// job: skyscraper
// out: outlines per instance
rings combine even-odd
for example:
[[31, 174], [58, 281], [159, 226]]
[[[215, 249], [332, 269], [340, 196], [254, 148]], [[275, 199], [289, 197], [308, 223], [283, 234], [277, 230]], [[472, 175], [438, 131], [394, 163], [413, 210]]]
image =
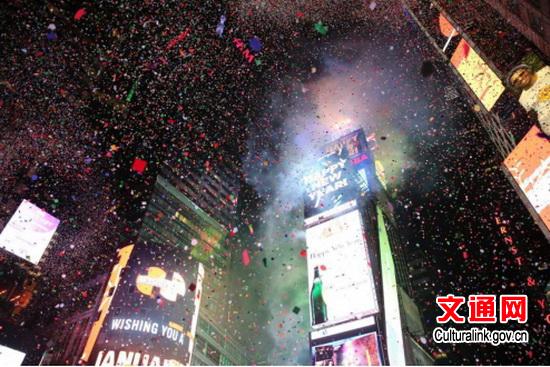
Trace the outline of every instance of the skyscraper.
[[410, 294], [412, 290], [406, 264], [406, 252], [400, 242], [393, 215], [393, 208], [376, 174], [374, 157], [369, 149], [362, 130], [357, 130], [337, 140], [325, 149], [325, 155], [315, 163], [304, 179], [305, 193], [305, 219], [310, 300], [311, 333], [310, 337], [312, 360], [315, 365], [367, 364], [371, 365], [416, 363], [427, 364], [432, 361], [415, 341], [415, 337], [423, 336], [424, 331], [419, 312]]
[[[244, 354], [227, 333], [225, 321], [230, 311], [226, 296], [227, 272], [231, 255], [226, 241], [232, 214], [238, 193], [238, 186], [230, 186], [230, 180], [213, 179], [206, 174], [201, 177], [205, 182], [188, 183], [187, 195], [177, 189], [186, 186], [165, 166], [157, 179], [134, 244], [121, 247], [118, 261], [115, 265], [108, 280], [104, 279], [102, 290], [95, 293], [98, 298], [89, 310], [79, 310], [56, 325], [62, 332], [49, 343], [53, 346], [43, 359], [44, 364], [75, 364], [79, 362], [90, 363], [101, 360], [105, 364], [124, 360], [130, 363], [145, 363], [145, 358], [174, 358], [162, 351], [175, 349], [160, 344], [147, 352], [150, 341], [139, 341], [148, 335], [163, 344], [164, 330], [170, 329], [174, 339], [179, 335], [179, 349], [187, 344], [188, 356], [178, 351], [178, 363], [191, 363], [196, 365], [247, 364]], [[134, 319], [135, 311], [125, 319], [123, 310], [142, 305], [140, 319]], [[164, 305], [159, 313], [145, 304], [152, 297]], [[170, 308], [174, 301], [183, 306], [187, 304], [184, 316], [180, 310]], [[209, 214], [214, 213], [226, 221], [223, 226]], [[126, 340], [124, 350], [117, 344], [117, 340]], [[128, 325], [115, 326], [121, 320], [128, 320]], [[126, 264], [133, 264], [130, 271], [126, 269]], [[67, 325], [82, 325], [68, 329]], [[126, 292], [130, 292], [128, 296], [121, 297]], [[127, 283], [132, 286], [126, 291]], [[216, 184], [218, 192], [212, 189]], [[133, 333], [129, 340], [129, 332]]]

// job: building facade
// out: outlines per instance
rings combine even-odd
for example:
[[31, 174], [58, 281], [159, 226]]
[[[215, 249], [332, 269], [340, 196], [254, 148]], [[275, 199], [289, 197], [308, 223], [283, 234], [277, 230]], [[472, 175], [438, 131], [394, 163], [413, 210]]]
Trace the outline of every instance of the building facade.
[[544, 53], [546, 57], [550, 58], [550, 4], [548, 1], [540, 0], [486, 0], [495, 10], [513, 26], [534, 44], [540, 50]]
[[374, 157], [369, 149], [362, 130], [357, 130], [339, 139], [327, 147], [324, 157], [318, 161], [304, 179], [305, 191], [305, 222], [310, 299], [310, 313], [311, 325], [310, 342], [313, 365], [379, 365], [430, 364], [434, 361], [417, 342], [424, 334], [420, 313], [413, 298], [413, 291], [407, 260], [407, 252], [401, 243], [393, 215], [393, 207], [376, 173]]
[[[458, 2], [403, 0], [404, 13], [409, 22], [416, 27], [420, 28], [433, 45], [442, 63], [447, 64], [462, 92], [493, 144], [502, 164], [501, 168], [522, 201], [545, 236], [550, 240], [550, 203], [547, 198], [547, 189], [550, 178], [550, 142], [547, 129], [550, 117], [546, 112], [550, 107], [550, 101], [544, 93], [550, 80], [550, 70], [548, 54], [548, 1], [476, 1], [470, 0]], [[511, 76], [519, 68], [528, 68], [533, 85], [521, 88], [511, 82]]]
[[[228, 234], [238, 196], [238, 185], [233, 186], [227, 172], [200, 175], [188, 173], [185, 177], [189, 177], [191, 182], [184, 183], [166, 166], [158, 176], [135, 243], [150, 249], [151, 255], [142, 255], [141, 261], [158, 258], [155, 248], [162, 248], [165, 267], [178, 256], [181, 264], [196, 262], [200, 263], [198, 281], [186, 280], [187, 290], [182, 289], [181, 294], [195, 294], [196, 318], [183, 317], [192, 324], [172, 327], [181, 330], [189, 327], [189, 363], [195, 365], [248, 364], [244, 354], [228, 333], [227, 320], [231, 311], [227, 300], [228, 268], [231, 262], [231, 253], [227, 245]], [[108, 355], [110, 346], [96, 354], [94, 344], [105, 340], [100, 331], [117, 321], [110, 320], [108, 314], [121, 309], [116, 300], [116, 293], [124, 292], [124, 278], [120, 286], [113, 286], [113, 276], [122, 256], [119, 252], [119, 261], [112, 270], [110, 279], [104, 274], [103, 289], [96, 290], [96, 302], [89, 309], [82, 309], [67, 315], [53, 326], [58, 331], [50, 342], [50, 347], [42, 359], [42, 364], [93, 364], [95, 360], [104, 365], [116, 364], [120, 358], [131, 364], [143, 364], [156, 356], [146, 356], [143, 351], [138, 358], [136, 352], [120, 352], [110, 359]], [[148, 286], [139, 285], [138, 279], [144, 275], [138, 275], [136, 286], [129, 291], [150, 292]], [[159, 285], [162, 298], [177, 299], [177, 295], [162, 296], [163, 288]], [[94, 332], [94, 325], [103, 318], [103, 324]], [[106, 303], [114, 302], [107, 311], [102, 309]], [[89, 343], [93, 334], [99, 334], [95, 342]], [[124, 275], [124, 270], [119, 272], [117, 284]], [[109, 336], [116, 340], [120, 335]], [[113, 294], [114, 300], [106, 300]], [[177, 278], [173, 274], [172, 283]], [[152, 286], [153, 295], [157, 292]], [[134, 335], [131, 339], [140, 339]], [[105, 311], [106, 317], [100, 315]]]

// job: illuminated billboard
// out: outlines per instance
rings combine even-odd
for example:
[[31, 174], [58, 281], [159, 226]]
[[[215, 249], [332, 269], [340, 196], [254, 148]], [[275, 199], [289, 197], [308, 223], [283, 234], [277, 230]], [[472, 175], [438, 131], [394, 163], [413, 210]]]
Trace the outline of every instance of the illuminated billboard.
[[335, 154], [330, 154], [317, 161], [317, 163], [303, 179], [305, 190], [305, 196], [304, 217], [307, 218], [329, 210], [356, 198], [358, 194], [358, 189], [356, 181], [356, 173], [351, 167], [349, 159], [341, 157]]
[[366, 193], [369, 189], [369, 186], [367, 176], [369, 165], [372, 165], [371, 157], [365, 137], [363, 129], [358, 129], [338, 139], [325, 147], [324, 152], [326, 154], [337, 154], [339, 157], [348, 158], [354, 170], [357, 174], [356, 181], [361, 191]]
[[312, 347], [313, 360], [313, 364], [317, 366], [378, 366], [382, 365], [380, 353], [380, 349], [376, 332], [366, 334], [318, 345]]
[[314, 330], [354, 319], [359, 319], [378, 312], [378, 305], [370, 262], [360, 214], [358, 210], [354, 210], [323, 223], [306, 229], [308, 284], [310, 292], [310, 315]]
[[327, 145], [324, 149], [324, 154], [331, 154], [335, 153], [339, 156], [341, 156], [353, 158], [357, 157], [362, 153], [367, 153], [367, 146], [363, 131], [364, 130], [361, 129], [353, 131], [353, 132], [342, 137]]
[[22, 365], [23, 361], [25, 358], [26, 354], [17, 350], [4, 346], [0, 345], [0, 365], [5, 366], [18, 366]]
[[190, 364], [198, 315], [204, 270], [201, 264], [192, 258], [187, 250], [177, 247], [169, 247], [152, 242], [140, 242], [136, 245], [129, 245], [119, 250], [119, 261], [114, 267], [98, 311], [98, 318], [92, 327], [81, 359], [85, 363], [100, 366], [129, 365], [162, 365], [177, 366]]
[[369, 191], [368, 173], [369, 167], [373, 165], [363, 131], [359, 129], [331, 143], [324, 148], [324, 157], [317, 161], [303, 179], [305, 190], [305, 199], [304, 218], [308, 218], [330, 210], [357, 198], [360, 194]]
[[26, 200], [23, 200], [0, 234], [0, 247], [36, 265], [40, 260], [44, 252], [57, 229], [60, 220]]
[[489, 66], [464, 39], [461, 39], [451, 59], [451, 63], [461, 75], [487, 110], [491, 110], [497, 100], [504, 91], [505, 87], [499, 78]]
[[504, 165], [517, 185], [523, 193], [542, 221], [546, 229], [550, 229], [550, 196], [549, 192], [550, 184], [550, 141], [546, 138], [541, 136], [540, 129], [534, 125], [505, 160]]

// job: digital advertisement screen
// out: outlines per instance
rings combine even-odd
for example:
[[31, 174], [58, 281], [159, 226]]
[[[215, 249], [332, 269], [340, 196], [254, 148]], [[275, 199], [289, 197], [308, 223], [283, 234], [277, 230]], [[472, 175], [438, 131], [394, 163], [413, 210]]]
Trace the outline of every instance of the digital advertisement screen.
[[330, 154], [317, 161], [309, 173], [303, 179], [305, 190], [305, 194], [304, 217], [307, 218], [329, 210], [349, 201], [356, 198], [358, 194], [357, 174], [351, 165], [349, 158], [340, 157], [335, 154]]
[[550, 142], [547, 138], [540, 136], [540, 130], [537, 126], [533, 126], [508, 157], [504, 160], [504, 165], [542, 221], [548, 230], [550, 227], [550, 196], [549, 192], [550, 184]]
[[310, 312], [313, 328], [316, 329], [350, 320], [367, 316], [378, 312], [378, 306], [369, 256], [367, 250], [367, 243], [364, 237], [360, 214], [358, 209], [307, 229], [306, 230], [308, 281], [310, 296]]
[[5, 366], [20, 366], [25, 358], [26, 354], [17, 350], [4, 346], [0, 345], [0, 365]]
[[60, 222], [60, 220], [26, 200], [23, 200], [0, 234], [0, 247], [36, 265], [40, 260], [51, 239], [55, 233]]
[[313, 360], [313, 364], [317, 366], [378, 366], [382, 365], [377, 334], [376, 332], [366, 334], [315, 346], [312, 348]]
[[[154, 243], [139, 243], [132, 248], [125, 247], [126, 255], [121, 254], [121, 259], [126, 256], [126, 265], [114, 268], [109, 284], [112, 288], [106, 290], [102, 304], [109, 303], [108, 310], [100, 310], [99, 323], [94, 325], [90, 335], [94, 334], [93, 329], [97, 328], [97, 339], [87, 344], [94, 344], [89, 355], [83, 356], [87, 363], [98, 366], [131, 365], [165, 365], [176, 366], [190, 364], [196, 326], [198, 318], [202, 280], [204, 273], [203, 267], [181, 248], [169, 247]], [[103, 317], [101, 311], [106, 311]], [[112, 282], [118, 283], [115, 287]]]
[[359, 129], [352, 132], [342, 137], [327, 145], [324, 150], [324, 154], [329, 154], [334, 153], [340, 156], [352, 158], [359, 156], [362, 153], [367, 153], [368, 149], [363, 130]]
[[340, 157], [349, 159], [356, 174], [355, 179], [358, 186], [361, 192], [367, 192], [369, 189], [368, 176], [369, 167], [372, 166], [371, 154], [370, 154], [363, 129], [358, 129], [338, 139], [325, 147], [324, 152], [326, 154], [335, 154]]
[[464, 39], [461, 39], [451, 59], [451, 63], [461, 75], [487, 110], [491, 109], [505, 89], [504, 85], [496, 74], [489, 66]]

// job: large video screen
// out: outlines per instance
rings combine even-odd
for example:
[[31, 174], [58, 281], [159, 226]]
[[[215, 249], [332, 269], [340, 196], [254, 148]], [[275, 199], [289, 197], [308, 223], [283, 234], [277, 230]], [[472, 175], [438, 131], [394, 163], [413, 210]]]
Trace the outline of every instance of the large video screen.
[[374, 284], [372, 270], [367, 249], [367, 242], [364, 237], [360, 213], [358, 209], [307, 229], [306, 230], [308, 281], [310, 296], [310, 314], [313, 328], [316, 329], [358, 318], [364, 317], [378, 312], [378, 306]]
[[58, 227], [60, 220], [26, 200], [23, 200], [0, 234], [0, 247], [36, 265], [40, 260], [44, 252]]
[[472, 90], [482, 103], [487, 110], [491, 110], [497, 100], [504, 91], [505, 87], [499, 78], [489, 66], [464, 39], [461, 39], [451, 59], [451, 63], [461, 75]]
[[382, 365], [378, 340], [376, 332], [370, 333], [315, 346], [312, 348], [313, 360], [313, 364], [317, 366], [378, 366]]
[[339, 206], [349, 201], [357, 198], [359, 190], [357, 182], [357, 174], [351, 165], [349, 158], [340, 157], [336, 154], [331, 154], [324, 157], [313, 164], [310, 171], [304, 176], [303, 181], [305, 189], [304, 208], [304, 217], [308, 218]]
[[362, 192], [366, 192], [369, 190], [368, 173], [373, 165], [372, 159], [365, 136], [363, 129], [358, 129], [346, 135], [327, 145], [324, 150], [324, 154], [335, 154], [339, 157], [349, 159], [356, 175], [355, 177], [356, 183]]
[[204, 270], [201, 264], [195, 260], [182, 248], [152, 243], [139, 242], [136, 246], [129, 245], [119, 251], [120, 261], [114, 268], [101, 304], [108, 307], [99, 310], [98, 320], [93, 326], [82, 359], [89, 364], [105, 366], [124, 365], [164, 365], [177, 366], [189, 364], [191, 357], [198, 316]]
[[17, 350], [4, 346], [0, 345], [0, 365], [5, 366], [18, 366], [22, 365], [23, 361], [25, 358], [26, 354]]
[[512, 152], [504, 161], [504, 165], [542, 221], [548, 230], [550, 228], [550, 141], [541, 135], [541, 131], [537, 126], [533, 126]]

